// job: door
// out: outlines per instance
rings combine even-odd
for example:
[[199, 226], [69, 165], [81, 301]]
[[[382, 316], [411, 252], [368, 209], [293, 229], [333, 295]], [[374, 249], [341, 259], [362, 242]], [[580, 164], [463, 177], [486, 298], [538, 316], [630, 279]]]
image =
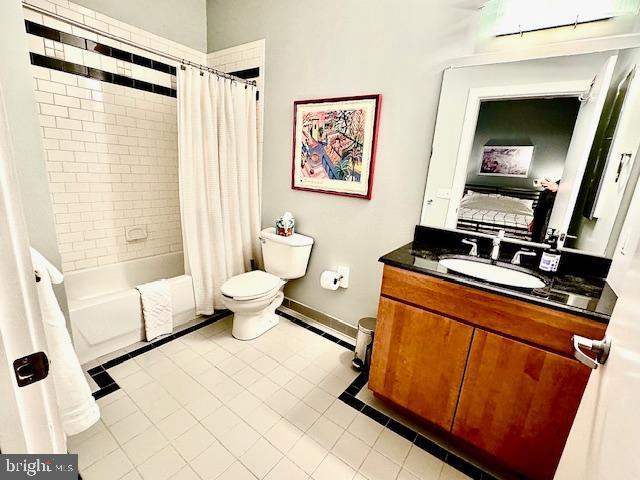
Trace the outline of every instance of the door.
[[4, 453], [66, 453], [65, 440], [56, 405], [52, 376], [19, 388], [13, 364], [15, 360], [37, 352], [46, 352], [43, 327], [35, 287], [35, 277], [29, 254], [29, 246], [9, 141], [2, 93], [0, 90], [0, 260], [0, 342], [0, 450]]
[[607, 332], [613, 344], [606, 364], [593, 371], [590, 378], [560, 462], [555, 480], [636, 480], [640, 478], [640, 457], [638, 453], [640, 430], [640, 411], [638, 405], [640, 391], [640, 247], [628, 254], [630, 258], [626, 277], [618, 293], [618, 299]]
[[504, 466], [532, 480], [551, 480], [589, 377], [590, 369], [575, 360], [481, 330], [476, 328], [452, 432], [469, 443], [499, 459]]
[[431, 423], [449, 431], [451, 426], [473, 332], [473, 328], [442, 316], [392, 300], [381, 297], [379, 306], [372, 361], [368, 386], [374, 393], [408, 410]]
[[549, 227], [557, 229], [560, 233], [567, 233], [571, 220], [591, 149], [600, 119], [604, 104], [612, 78], [618, 55], [609, 57], [600, 71], [595, 77], [588, 95], [580, 108], [567, 154], [564, 169], [549, 223]]
[[630, 205], [626, 213], [626, 217], [613, 256], [612, 262], [607, 281], [611, 287], [616, 293], [620, 293], [624, 288], [626, 281], [626, 274], [631, 267], [636, 249], [640, 247], [640, 180], [636, 184]]

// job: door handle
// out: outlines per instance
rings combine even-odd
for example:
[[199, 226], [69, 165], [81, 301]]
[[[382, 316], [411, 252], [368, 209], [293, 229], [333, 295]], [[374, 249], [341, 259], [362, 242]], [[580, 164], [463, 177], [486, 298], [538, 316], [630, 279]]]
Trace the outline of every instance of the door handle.
[[[574, 357], [583, 364], [592, 369], [596, 369], [601, 365], [605, 364], [609, 356], [611, 345], [611, 339], [605, 336], [605, 338], [601, 340], [593, 340], [581, 336], [575, 335], [572, 338], [574, 350]], [[583, 349], [592, 352], [596, 354], [596, 358], [594, 359], [584, 353]]]
[[47, 377], [49, 372], [49, 360], [44, 352], [37, 352], [17, 359], [13, 363], [13, 364], [17, 385], [20, 387], [26, 386], [41, 380]]

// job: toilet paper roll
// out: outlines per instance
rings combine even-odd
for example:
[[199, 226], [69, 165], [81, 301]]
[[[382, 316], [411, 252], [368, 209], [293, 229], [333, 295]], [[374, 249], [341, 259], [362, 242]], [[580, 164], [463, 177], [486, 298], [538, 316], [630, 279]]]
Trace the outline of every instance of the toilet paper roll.
[[339, 276], [338, 272], [334, 271], [327, 271], [322, 272], [320, 280], [321, 287], [325, 289], [333, 290], [337, 290], [339, 287]]

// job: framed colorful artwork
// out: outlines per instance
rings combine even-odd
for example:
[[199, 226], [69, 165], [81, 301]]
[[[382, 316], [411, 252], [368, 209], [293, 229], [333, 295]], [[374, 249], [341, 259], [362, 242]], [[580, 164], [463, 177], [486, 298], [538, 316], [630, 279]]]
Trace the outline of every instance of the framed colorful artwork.
[[381, 99], [381, 95], [365, 95], [361, 96], [299, 101], [294, 102], [294, 115], [292, 181], [292, 189], [320, 192], [367, 199], [371, 199], [375, 158], [378, 121]]
[[514, 177], [527, 178], [533, 157], [534, 146], [483, 146], [479, 175]]

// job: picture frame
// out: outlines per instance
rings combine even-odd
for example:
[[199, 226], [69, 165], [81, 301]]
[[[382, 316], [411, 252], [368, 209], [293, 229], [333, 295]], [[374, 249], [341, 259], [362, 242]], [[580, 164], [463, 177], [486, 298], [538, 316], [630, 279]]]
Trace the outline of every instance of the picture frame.
[[292, 166], [291, 189], [367, 199], [371, 199], [374, 173], [381, 100], [381, 94], [294, 101], [294, 110]]
[[524, 178], [528, 177], [533, 158], [534, 146], [523, 146], [485, 145], [482, 150], [482, 155], [480, 161], [479, 175]]

